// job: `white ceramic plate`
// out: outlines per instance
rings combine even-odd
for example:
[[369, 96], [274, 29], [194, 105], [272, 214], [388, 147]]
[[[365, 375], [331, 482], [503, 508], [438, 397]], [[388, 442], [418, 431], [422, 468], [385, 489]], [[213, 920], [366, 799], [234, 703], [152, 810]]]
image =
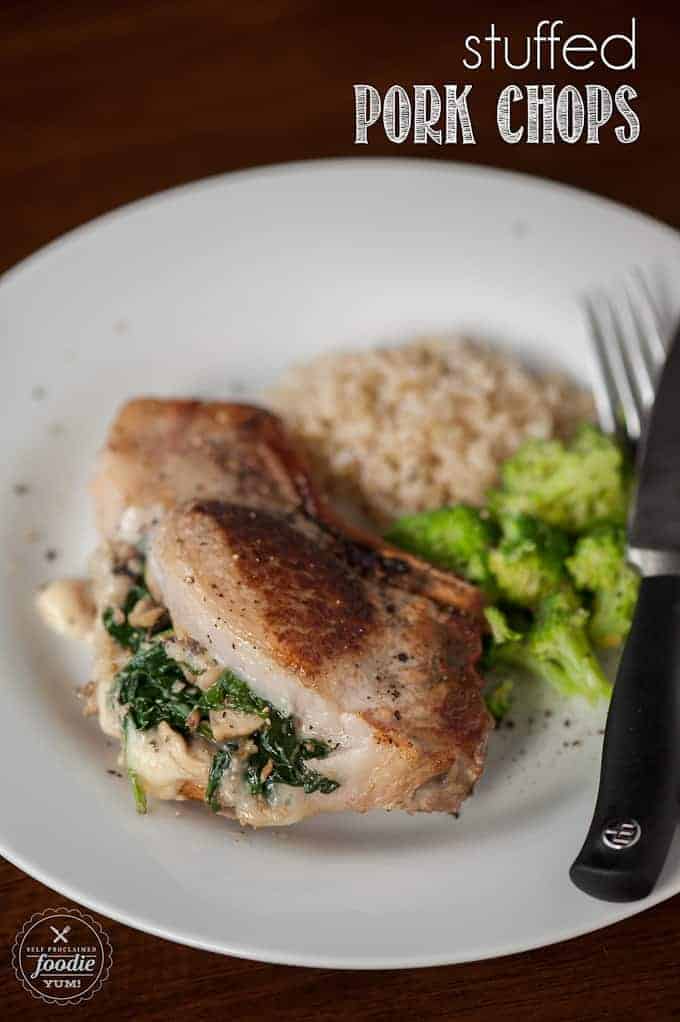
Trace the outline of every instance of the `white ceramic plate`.
[[658, 889], [642, 904], [615, 906], [591, 900], [571, 886], [566, 872], [589, 823], [598, 769], [601, 717], [532, 693], [533, 703], [517, 713], [517, 727], [494, 735], [487, 772], [460, 819], [392, 814], [319, 818], [287, 831], [246, 833], [196, 806], [155, 804], [148, 818], [137, 817], [126, 783], [107, 773], [116, 759], [94, 722], [84, 720], [72, 689], [87, 678], [88, 655], [46, 631], [33, 612], [36, 585], [61, 573], [81, 573], [94, 538], [86, 490], [88, 473], [116, 406], [132, 394], [238, 396], [255, 392], [289, 362], [335, 346], [359, 346], [462, 327], [512, 347], [530, 359], [588, 376], [591, 359], [576, 300], [579, 290], [614, 277], [632, 262], [661, 267], [671, 282], [680, 283], [680, 241], [670, 229], [600, 199], [523, 176], [426, 162], [359, 159], [295, 165], [228, 176], [160, 195], [104, 217], [38, 253], [0, 281], [2, 541], [0, 616], [2, 707], [0, 844], [6, 857], [52, 888], [105, 915], [167, 938], [206, 949], [282, 963], [363, 968], [429, 965], [496, 956], [554, 942], [616, 921], [680, 890], [680, 842], [676, 841]]

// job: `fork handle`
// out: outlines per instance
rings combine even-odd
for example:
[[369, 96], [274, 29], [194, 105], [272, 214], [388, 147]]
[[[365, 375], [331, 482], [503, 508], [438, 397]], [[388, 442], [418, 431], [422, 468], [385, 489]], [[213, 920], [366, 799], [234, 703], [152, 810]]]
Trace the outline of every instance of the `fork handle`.
[[665, 861], [677, 820], [680, 754], [680, 576], [660, 575], [643, 578], [634, 618], [618, 672], [607, 719], [598, 796], [592, 822], [581, 851], [571, 867], [570, 876], [576, 887], [598, 899], [621, 902], [642, 899], [652, 891]]

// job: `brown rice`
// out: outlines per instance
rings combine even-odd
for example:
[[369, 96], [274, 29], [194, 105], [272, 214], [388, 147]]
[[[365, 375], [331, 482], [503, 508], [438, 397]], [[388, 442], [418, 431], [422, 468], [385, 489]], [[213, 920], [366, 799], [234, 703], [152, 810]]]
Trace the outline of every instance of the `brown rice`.
[[592, 397], [559, 374], [534, 374], [509, 355], [463, 339], [447, 341], [427, 339], [397, 347], [358, 352], [326, 354], [287, 372], [269, 398], [305, 448], [329, 496], [346, 505], [357, 507], [372, 521], [381, 526], [402, 514], [438, 507], [459, 501], [481, 503], [488, 488], [495, 483], [500, 463], [527, 437], [566, 436], [577, 422], [593, 415]]

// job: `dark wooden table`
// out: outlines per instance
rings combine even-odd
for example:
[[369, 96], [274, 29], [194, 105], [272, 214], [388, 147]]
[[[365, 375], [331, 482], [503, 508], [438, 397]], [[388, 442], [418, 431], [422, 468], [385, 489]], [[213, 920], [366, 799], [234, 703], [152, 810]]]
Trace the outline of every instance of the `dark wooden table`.
[[[545, 4], [525, 3], [520, 7], [420, 2], [400, 13], [398, 4], [305, 2], [290, 0], [65, 0], [4, 0], [0, 8], [0, 189], [3, 197], [0, 236], [0, 271], [70, 228], [129, 200], [202, 176], [258, 164], [344, 154], [413, 155], [488, 163], [551, 177], [615, 198], [680, 227], [680, 197], [677, 186], [680, 152], [677, 105], [680, 17], [646, 5], [569, 4], [568, 29], [601, 37], [629, 29], [631, 14], [639, 15], [639, 66], [635, 72], [593, 71], [590, 75], [496, 71], [465, 72], [461, 64], [464, 36], [485, 33], [491, 21], [520, 40], [551, 12]], [[86, 1006], [75, 1009], [81, 1017], [165, 1019], [178, 1017], [251, 1019], [412, 1018], [583, 1020], [680, 1018], [680, 902], [677, 898], [617, 926], [555, 947], [486, 963], [393, 973], [349, 973], [259, 965], [178, 947], [103, 919], [114, 948], [114, 970], [104, 989]], [[628, 80], [638, 89], [642, 133], [635, 145], [620, 145], [608, 131], [600, 145], [505, 145], [497, 135], [494, 113], [496, 94], [507, 82], [572, 82], [580, 86], [590, 80], [613, 86]], [[434, 83], [473, 81], [477, 146], [395, 146], [380, 138], [360, 150], [353, 146], [353, 83]], [[63, 1018], [69, 1009], [52, 1009], [31, 1000], [12, 976], [8, 954], [15, 932], [31, 914], [66, 901], [8, 864], [1, 864], [0, 996], [6, 1018]]]

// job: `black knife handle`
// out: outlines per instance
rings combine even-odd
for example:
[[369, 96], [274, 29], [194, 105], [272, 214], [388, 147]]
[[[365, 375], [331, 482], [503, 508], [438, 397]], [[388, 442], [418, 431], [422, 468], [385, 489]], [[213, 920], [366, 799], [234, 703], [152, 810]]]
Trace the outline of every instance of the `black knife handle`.
[[583, 846], [569, 873], [574, 884], [588, 894], [606, 901], [634, 901], [651, 893], [663, 866], [677, 824], [680, 753], [680, 576], [662, 575], [643, 578], [634, 618], [618, 672], [607, 719], [598, 796], [593, 819]]

